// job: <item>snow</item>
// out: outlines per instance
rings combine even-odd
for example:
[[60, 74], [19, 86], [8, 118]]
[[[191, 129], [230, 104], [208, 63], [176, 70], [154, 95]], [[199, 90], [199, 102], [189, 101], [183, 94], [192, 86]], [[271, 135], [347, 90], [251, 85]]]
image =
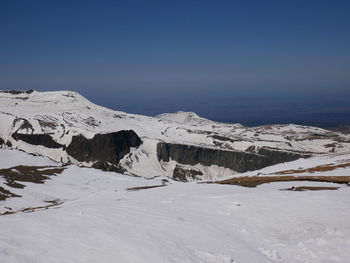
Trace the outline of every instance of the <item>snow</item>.
[[[16, 141], [12, 136], [13, 132], [40, 134], [50, 134], [54, 140], [60, 144], [68, 146], [73, 136], [81, 134], [87, 138], [91, 138], [97, 133], [106, 133], [132, 129], [141, 137], [143, 144], [137, 149], [133, 149], [133, 153], [138, 155], [140, 161], [130, 158], [122, 164], [129, 173], [147, 177], [152, 177], [159, 174], [171, 176], [172, 171], [166, 170], [157, 162], [155, 145], [160, 141], [233, 151], [246, 151], [250, 146], [261, 147], [266, 147], [288, 151], [306, 152], [316, 154], [333, 152], [350, 152], [350, 135], [344, 135], [319, 128], [292, 124], [280, 125], [268, 125], [256, 127], [245, 127], [239, 124], [218, 123], [199, 116], [192, 112], [185, 112], [167, 113], [154, 117], [132, 114], [108, 109], [94, 104], [75, 92], [67, 91], [43, 92], [34, 91], [30, 93], [14, 94], [0, 92], [0, 138], [6, 142], [11, 142], [12, 148], [22, 150], [34, 154], [38, 154], [48, 157], [53, 160], [66, 163], [71, 161], [75, 164], [88, 165], [73, 159], [61, 148], [53, 149], [32, 145], [20, 140]], [[208, 177], [223, 176], [236, 173], [233, 170], [229, 171], [222, 167], [201, 167], [201, 170], [208, 172]], [[20, 129], [26, 121], [33, 127]], [[215, 135], [223, 138], [225, 140], [215, 139]]]
[[300, 173], [296, 172], [292, 172], [287, 174], [278, 174], [281, 172], [291, 170], [304, 170], [310, 168], [314, 168], [318, 166], [325, 166], [332, 165], [330, 166], [345, 164], [350, 164], [350, 153], [338, 153], [336, 154], [326, 154], [320, 155], [305, 159], [306, 158], [301, 158], [297, 160], [289, 162], [282, 163], [267, 167], [263, 168], [259, 170], [242, 173], [238, 173], [234, 175], [226, 175], [221, 177], [220, 180], [225, 179], [231, 178], [235, 176], [241, 177], [248, 176], [267, 176], [265, 175], [273, 176], [277, 174], [280, 176], [303, 176], [307, 175], [318, 176], [350, 176], [350, 167], [344, 168], [340, 167], [336, 169], [328, 171], [317, 171], [310, 173], [306, 172]]
[[45, 157], [37, 156], [33, 156], [21, 151], [5, 149], [0, 149], [0, 169], [13, 167], [18, 165], [33, 166], [56, 166], [59, 164]]
[[[14, 214], [0, 216], [0, 262], [13, 263], [40, 262], [128, 262], [137, 263], [146, 262], [165, 263], [169, 262], [194, 263], [247, 263], [281, 262], [288, 263], [315, 263], [350, 262], [350, 188], [345, 185], [337, 185], [340, 190], [295, 192], [279, 190], [298, 185], [329, 186], [336, 184], [315, 182], [281, 182], [261, 185], [255, 188], [249, 188], [227, 185], [169, 182], [163, 187], [133, 191], [126, 190], [131, 187], [162, 184], [163, 177], [148, 179], [124, 175], [71, 165], [65, 168], [64, 172], [52, 177], [43, 184], [25, 183], [25, 189], [15, 189], [2, 184], [1, 186], [23, 196], [19, 198], [11, 198], [0, 202], [0, 212], [7, 211], [9, 207], [16, 211], [24, 208], [46, 205], [45, 201], [60, 199], [62, 204], [45, 209], [39, 209], [30, 213], [18, 212]], [[0, 159], [0, 169], [21, 164], [52, 165], [51, 161], [45, 158], [27, 155], [22, 152], [0, 149], [0, 157], [9, 156], [5, 163]], [[349, 154], [333, 154], [303, 160], [268, 168], [271, 172], [289, 167], [295, 169], [299, 166], [310, 167], [324, 163], [333, 163], [342, 162], [350, 157]], [[341, 168], [349, 173], [350, 168]]]
[[211, 125], [216, 124], [215, 122], [201, 117], [195, 113], [193, 112], [189, 112], [177, 111], [179, 112], [171, 113], [166, 113], [158, 115], [154, 118], [157, 118], [171, 123], [174, 122], [181, 124], [202, 125], [200, 126], [207, 125]]

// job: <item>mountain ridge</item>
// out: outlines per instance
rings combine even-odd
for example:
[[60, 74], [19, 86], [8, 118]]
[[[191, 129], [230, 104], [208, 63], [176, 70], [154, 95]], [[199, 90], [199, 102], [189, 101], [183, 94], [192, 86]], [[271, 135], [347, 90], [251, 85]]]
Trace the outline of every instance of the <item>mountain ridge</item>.
[[[245, 127], [239, 124], [220, 123], [203, 118], [192, 112], [186, 112], [166, 113], [153, 117], [116, 111], [94, 104], [76, 92], [68, 91], [61, 91], [41, 92], [31, 90], [27, 91], [0, 91], [0, 137], [3, 147], [18, 149], [31, 153], [45, 156], [62, 163], [71, 163], [83, 166], [110, 169], [114, 167], [120, 168], [130, 174], [147, 177], [151, 177], [165, 175], [173, 178], [176, 168], [195, 171], [196, 175], [193, 179], [204, 179], [262, 168], [273, 164], [324, 153], [350, 151], [350, 136], [314, 127], [290, 124], [282, 125], [267, 125], [255, 127]], [[91, 153], [98, 150], [98, 144], [89, 151], [90, 156], [85, 159], [75, 157], [67, 152], [74, 138], [82, 136], [86, 142], [93, 139], [96, 135], [106, 138], [116, 133], [129, 130], [135, 133], [136, 139], [140, 143], [132, 144], [125, 143], [122, 149], [112, 145], [104, 145], [124, 153], [116, 159], [106, 158], [91, 158]], [[176, 151], [189, 157], [192, 161], [169, 158], [159, 158], [159, 145], [163, 144]], [[250, 156], [260, 165], [245, 165], [251, 161]], [[205, 160], [197, 154], [212, 156]], [[76, 151], [84, 151], [82, 144]], [[126, 142], [132, 138], [125, 138]], [[227, 158], [232, 155], [237, 157]]]

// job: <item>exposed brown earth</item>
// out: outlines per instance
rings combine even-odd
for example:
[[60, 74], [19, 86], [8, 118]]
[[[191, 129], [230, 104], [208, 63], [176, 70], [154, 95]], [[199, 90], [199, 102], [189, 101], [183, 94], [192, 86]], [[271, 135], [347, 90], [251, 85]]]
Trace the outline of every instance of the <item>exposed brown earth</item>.
[[338, 187], [328, 187], [324, 186], [326, 187], [320, 186], [300, 186], [298, 187], [292, 187], [284, 189], [280, 189], [282, 190], [293, 191], [306, 191], [310, 190], [310, 191], [327, 190], [337, 190], [340, 188]]
[[131, 191], [135, 191], [147, 189], [162, 187], [167, 186], [164, 184], [160, 185], [152, 185], [148, 186], [134, 187], [128, 188], [125, 190]]
[[195, 179], [198, 177], [196, 176], [201, 176], [204, 174], [200, 171], [199, 171], [192, 169], [186, 169], [176, 165], [176, 166], [173, 172], [173, 179], [177, 181], [187, 182], [189, 178], [190, 179]]
[[0, 201], [2, 201], [8, 198], [15, 197], [20, 197], [20, 196], [13, 193], [5, 189], [0, 186]]
[[65, 168], [61, 167], [36, 166], [20, 166], [22, 165], [4, 169], [0, 169], [0, 177], [4, 178], [6, 182], [4, 183], [7, 185], [14, 188], [24, 188], [25, 186], [18, 182], [28, 182], [41, 184], [51, 176], [61, 174]]
[[275, 174], [281, 175], [290, 174], [309, 173], [331, 171], [338, 168], [343, 168], [350, 167], [350, 162], [346, 162], [348, 163], [334, 164], [330, 164], [322, 165], [310, 168], [294, 170], [288, 170], [272, 173]]
[[302, 181], [325, 182], [335, 183], [342, 184], [350, 184], [350, 176], [247, 176], [245, 177], [236, 177], [225, 180], [213, 182], [212, 183], [222, 184], [226, 184], [242, 186], [247, 187], [255, 187], [262, 184], [276, 182], [283, 182]]
[[3, 215], [8, 215], [15, 214], [20, 212], [27, 213], [33, 212], [39, 210], [45, 210], [50, 208], [56, 206], [63, 204], [63, 201], [61, 201], [57, 199], [57, 200], [44, 201], [50, 204], [43, 206], [32, 207], [24, 208], [19, 210], [13, 211], [8, 211], [1, 213], [0, 212], [0, 216]]

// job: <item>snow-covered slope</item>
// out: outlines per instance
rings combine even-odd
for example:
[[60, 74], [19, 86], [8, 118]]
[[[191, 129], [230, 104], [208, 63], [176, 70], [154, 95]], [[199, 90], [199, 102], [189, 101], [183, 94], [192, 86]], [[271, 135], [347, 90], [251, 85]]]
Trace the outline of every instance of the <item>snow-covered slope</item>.
[[[48, 159], [13, 150], [0, 149], [0, 164], [0, 191], [8, 191], [17, 196], [0, 201], [0, 262], [13, 263], [36, 262], [63, 262], [88, 263], [92, 262], [173, 263], [263, 263], [267, 262], [300, 263], [350, 263], [350, 188], [345, 184], [303, 181], [277, 182], [249, 188], [232, 185], [193, 183], [181, 183], [164, 178], [146, 179], [71, 165], [63, 166]], [[255, 172], [262, 175], [277, 176], [279, 171], [310, 168], [322, 165], [343, 165], [332, 169], [331, 175], [350, 174], [350, 166], [344, 165], [350, 161], [350, 154], [330, 154], [278, 165]], [[339, 190], [301, 191], [288, 191], [280, 189], [299, 189], [297, 187]], [[46, 173], [48, 177], [42, 181], [37, 179]], [[25, 176], [28, 171], [34, 171], [29, 178]]]
[[[128, 173], [146, 177], [151, 177], [164, 175], [184, 179], [183, 173], [187, 179], [209, 178], [228, 175], [238, 172], [257, 169], [277, 163], [321, 153], [350, 151], [350, 136], [313, 127], [294, 125], [273, 125], [249, 128], [236, 124], [217, 123], [200, 117], [194, 113], [180, 112], [152, 117], [125, 113], [108, 109], [94, 104], [75, 92], [66, 91], [48, 92], [26, 91], [1, 91], [0, 96], [0, 143], [3, 147], [22, 150], [26, 152], [45, 156], [55, 161], [120, 171], [124, 170]], [[251, 162], [255, 165], [239, 165]]]
[[[179, 111], [175, 113], [166, 113], [156, 116], [156, 118], [172, 123], [176, 122], [180, 124], [181, 125], [200, 126], [209, 125], [213, 125], [217, 124], [216, 122], [203, 118], [197, 115], [196, 113], [192, 112], [187, 112]], [[237, 124], [234, 126], [241, 127], [243, 127], [241, 125]]]

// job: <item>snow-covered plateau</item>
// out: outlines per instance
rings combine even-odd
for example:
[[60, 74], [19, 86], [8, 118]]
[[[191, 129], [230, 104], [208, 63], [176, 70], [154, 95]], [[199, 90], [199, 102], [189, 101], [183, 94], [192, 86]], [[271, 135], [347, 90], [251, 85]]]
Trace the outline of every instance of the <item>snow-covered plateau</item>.
[[1, 91], [0, 99], [0, 262], [10, 263], [45, 262], [98, 262], [221, 263], [261, 263], [265, 262], [308, 263], [350, 262], [350, 136], [318, 128], [290, 124], [253, 127], [213, 122], [188, 111], [149, 117], [110, 110], [93, 104], [75, 92]]
[[284, 162], [326, 153], [350, 152], [350, 135], [330, 131], [319, 128], [289, 124], [283, 125], [270, 125], [255, 127], [245, 127], [239, 124], [219, 123], [205, 119], [191, 112], [179, 112], [151, 117], [115, 111], [93, 104], [77, 93], [68, 91], [41, 92], [31, 91], [0, 91], [0, 146], [45, 156], [58, 162], [115, 171], [150, 178], [157, 176], [164, 176], [184, 181], [210, 179], [258, 169]]

